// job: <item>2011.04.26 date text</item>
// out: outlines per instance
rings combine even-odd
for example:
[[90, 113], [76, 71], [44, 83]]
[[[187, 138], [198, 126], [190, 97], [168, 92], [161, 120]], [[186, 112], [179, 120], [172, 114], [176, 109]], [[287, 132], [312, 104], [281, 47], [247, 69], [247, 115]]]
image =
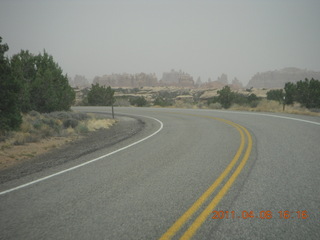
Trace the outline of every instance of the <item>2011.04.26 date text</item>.
[[213, 213], [212, 219], [250, 219], [254, 218], [263, 219], [271, 219], [275, 217], [279, 218], [280, 219], [307, 219], [309, 216], [307, 212], [308, 211], [286, 211], [288, 210], [283, 211], [279, 211], [275, 213], [269, 210], [267, 211], [257, 211], [259, 212], [251, 211], [244, 211], [246, 210], [242, 211], [238, 214], [237, 215], [235, 211], [215, 211], [211, 212]]

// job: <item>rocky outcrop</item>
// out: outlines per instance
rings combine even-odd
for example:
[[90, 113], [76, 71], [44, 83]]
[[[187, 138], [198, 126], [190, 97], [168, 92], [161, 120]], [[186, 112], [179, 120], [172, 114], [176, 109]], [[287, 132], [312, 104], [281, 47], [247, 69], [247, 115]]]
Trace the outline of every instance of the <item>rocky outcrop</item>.
[[316, 79], [320, 79], [320, 72], [317, 72], [304, 69], [294, 68], [284, 68], [284, 69], [265, 72], [255, 74], [248, 83], [247, 88], [253, 87], [256, 88], [283, 88], [286, 82], [292, 82], [294, 83], [297, 82], [306, 78], [310, 79], [312, 78]]
[[115, 87], [127, 87], [131, 88], [148, 87], [158, 86], [158, 82], [157, 78], [155, 74], [150, 74], [140, 73], [138, 74], [119, 74], [105, 75], [101, 77], [98, 77], [98, 76], [94, 78], [93, 83], [98, 83], [101, 85]]
[[219, 89], [224, 87], [225, 85], [226, 87], [226, 84], [219, 81], [210, 81], [212, 82], [207, 82], [202, 84], [201, 87], [201, 88], [214, 89]]
[[174, 70], [171, 70], [171, 72], [164, 72], [161, 80], [160, 81], [160, 85], [163, 86], [167, 86], [186, 87], [194, 87], [195, 84], [194, 83], [193, 77], [191, 76], [187, 73], [182, 72], [181, 70], [178, 72]]

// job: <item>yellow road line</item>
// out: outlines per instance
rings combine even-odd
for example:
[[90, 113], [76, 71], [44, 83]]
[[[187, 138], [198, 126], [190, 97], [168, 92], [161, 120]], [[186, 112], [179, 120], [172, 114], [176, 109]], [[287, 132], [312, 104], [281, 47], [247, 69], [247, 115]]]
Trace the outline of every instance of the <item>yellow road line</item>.
[[[221, 121], [230, 125], [234, 127], [239, 131], [241, 138], [241, 142], [236, 154], [233, 159], [223, 172], [215, 181], [198, 199], [172, 226], [167, 230], [167, 232], [162, 235], [159, 240], [171, 239], [188, 220], [203, 204], [210, 196], [226, 177], [230, 172], [240, 157], [244, 149], [245, 143], [245, 139], [244, 135], [243, 130], [247, 130], [241, 126], [230, 121], [218, 118], [206, 116], [200, 116], [201, 117], [209, 118]], [[190, 115], [199, 117], [200, 115], [187, 114], [183, 115]], [[195, 232], [202, 223], [195, 229], [194, 233]], [[248, 154], [250, 155], [251, 149]], [[217, 194], [219, 195], [221, 191]], [[208, 215], [211, 213], [209, 211]], [[247, 150], [246, 152], [248, 152], [248, 148]]]
[[205, 209], [192, 224], [181, 237], [180, 240], [189, 240], [195, 234], [198, 229], [203, 223], [211, 213], [228, 191], [242, 170], [246, 163], [249, 158], [252, 148], [252, 138], [248, 130], [243, 127], [239, 125], [239, 126], [246, 134], [248, 138], [248, 145], [244, 156], [241, 162], [235, 171], [227, 182], [215, 197]]

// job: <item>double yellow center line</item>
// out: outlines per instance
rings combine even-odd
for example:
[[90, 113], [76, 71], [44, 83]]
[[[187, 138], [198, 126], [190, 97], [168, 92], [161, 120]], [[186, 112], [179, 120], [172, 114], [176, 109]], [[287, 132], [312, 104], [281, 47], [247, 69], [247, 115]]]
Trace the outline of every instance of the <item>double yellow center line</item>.
[[190, 114], [183, 114], [188, 115], [212, 119], [220, 121], [230, 125], [236, 128], [240, 134], [241, 138], [241, 142], [239, 147], [234, 157], [230, 163], [221, 174], [214, 182], [179, 219], [161, 236], [159, 240], [166, 240], [170, 239], [175, 236], [182, 226], [184, 226], [186, 223], [197, 211], [208, 199], [216, 189], [229, 174], [236, 164], [242, 155], [242, 159], [238, 166], [224, 185], [219, 192], [215, 195], [213, 199], [208, 205], [198, 216], [191, 224], [187, 230], [185, 231], [180, 239], [183, 240], [191, 239], [192, 237], [208, 217], [228, 191], [244, 167], [246, 163], [249, 158], [252, 148], [252, 138], [250, 134], [246, 128], [242, 126], [231, 121], [219, 118], [207, 116], [203, 116]]

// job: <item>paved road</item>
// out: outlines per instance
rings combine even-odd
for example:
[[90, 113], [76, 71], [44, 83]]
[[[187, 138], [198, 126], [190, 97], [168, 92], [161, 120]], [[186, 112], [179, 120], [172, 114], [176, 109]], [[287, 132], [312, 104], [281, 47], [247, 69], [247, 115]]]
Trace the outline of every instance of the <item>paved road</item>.
[[[0, 208], [0, 239], [164, 239], [168, 237], [174, 239], [256, 239], [320, 239], [320, 118], [314, 117], [287, 115], [241, 113], [221, 111], [137, 108], [120, 108], [115, 111], [124, 113], [144, 115], [157, 119], [143, 118], [146, 122], [146, 129], [133, 137], [106, 149], [82, 157], [76, 164], [94, 159], [98, 161], [7, 193], [3, 191], [71, 167], [74, 162], [0, 185]], [[98, 108], [78, 108], [78, 110], [102, 111]], [[146, 140], [129, 147], [140, 139]], [[111, 155], [116, 149], [123, 149]], [[147, 137], [156, 132], [151, 138]]]

